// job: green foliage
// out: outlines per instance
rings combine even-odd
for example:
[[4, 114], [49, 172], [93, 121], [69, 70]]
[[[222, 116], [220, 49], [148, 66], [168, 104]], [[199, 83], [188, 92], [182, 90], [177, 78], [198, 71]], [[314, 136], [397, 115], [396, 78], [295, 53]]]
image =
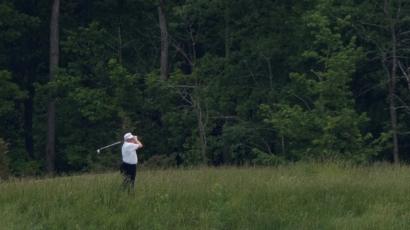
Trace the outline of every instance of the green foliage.
[[260, 150], [255, 148], [253, 151], [256, 156], [253, 160], [252, 162], [256, 165], [269, 166], [276, 166], [280, 165], [285, 164], [286, 160], [282, 157], [274, 154], [269, 154], [264, 152]]
[[18, 12], [12, 4], [7, 2], [0, 3], [0, 48], [7, 48], [3, 45], [8, 44], [12, 44], [23, 37], [28, 32], [29, 32], [31, 27], [36, 27], [40, 22], [39, 18], [29, 16], [29, 15]]
[[[69, 33], [66, 39], [62, 41], [62, 49], [67, 55], [67, 68], [61, 68], [57, 77], [45, 85], [38, 86], [39, 97], [55, 97], [57, 101], [57, 130], [61, 130], [57, 139], [60, 147], [57, 156], [60, 170], [88, 170], [93, 167], [101, 168], [101, 163], [113, 158], [110, 154], [105, 154], [100, 157], [96, 156], [95, 149], [112, 142], [114, 138], [120, 138], [119, 132], [127, 117], [121, 105], [128, 101], [125, 97], [136, 94], [129, 89], [134, 83], [130, 84], [132, 77], [113, 58], [113, 53], [108, 51], [108, 41], [104, 38], [108, 33], [97, 23], [92, 23], [87, 27], [83, 27]], [[119, 156], [117, 152], [116, 164], [118, 164]], [[106, 167], [112, 167], [113, 163], [109, 163]], [[90, 129], [84, 127], [95, 127]]]
[[[74, 1], [62, 2], [60, 20], [60, 60], [57, 75], [51, 82], [48, 78], [50, 4], [45, 2], [4, 0], [0, 5], [0, 132], [10, 149], [10, 171], [17, 175], [37, 174], [45, 168], [45, 150], [47, 127], [47, 104], [51, 98], [55, 99], [57, 112], [56, 167], [59, 172], [117, 169], [120, 161], [120, 151], [118, 147], [97, 156], [95, 149], [121, 139], [124, 132], [132, 131], [138, 135], [146, 146], [139, 154], [140, 163], [150, 165], [248, 165], [252, 164], [275, 165], [302, 159], [340, 159], [361, 162], [372, 160], [388, 159], [391, 139], [388, 109], [386, 73], [381, 61], [392, 49], [389, 23], [380, 1], [326, 0], [304, 1], [204, 0], [164, 1], [169, 35], [169, 79], [160, 81], [159, 72], [160, 34], [158, 27], [158, 1], [147, 0], [133, 1]], [[404, 1], [392, 0], [390, 13], [397, 14], [398, 51], [400, 70], [397, 74], [397, 101], [399, 141], [403, 159], [408, 159], [410, 121], [408, 117], [409, 91], [407, 78], [404, 74], [408, 61], [408, 30], [410, 25], [406, 13], [410, 6]]]
[[12, 77], [10, 72], [2, 70], [0, 70], [0, 83], [1, 87], [0, 96], [0, 120], [3, 120], [10, 116], [16, 111], [15, 104], [16, 102], [25, 98], [26, 94], [20, 89], [18, 85], [12, 82]]
[[146, 167], [152, 169], [164, 169], [174, 167], [176, 166], [176, 154], [173, 154], [169, 156], [163, 155], [155, 155], [150, 158], [144, 163], [144, 167]]
[[[19, 133], [17, 129], [16, 121], [19, 118], [18, 113], [19, 112], [18, 105], [22, 101], [27, 97], [27, 94], [21, 90], [19, 86], [12, 81], [12, 76], [10, 72], [6, 71], [0, 71], [0, 83], [1, 87], [0, 92], [0, 132], [3, 139], [0, 138], [0, 177], [5, 177], [11, 172], [17, 172], [17, 162], [23, 162], [27, 159], [23, 157], [19, 159], [21, 151], [17, 148], [19, 141]], [[9, 145], [5, 145], [7, 141]]]
[[[322, 159], [338, 157], [360, 162], [368, 160], [370, 156], [377, 152], [368, 144], [372, 134], [362, 132], [368, 119], [366, 115], [357, 113], [354, 108], [354, 103], [349, 85], [357, 63], [363, 56], [362, 48], [356, 46], [355, 37], [343, 38], [341, 32], [345, 26], [349, 24], [349, 15], [331, 22], [326, 10], [333, 5], [325, 1], [318, 5], [316, 9], [306, 13], [305, 17], [315, 49], [302, 52], [301, 63], [310, 63], [310, 73], [290, 73], [290, 78], [293, 82], [286, 93], [297, 98], [296, 104], [293, 100], [285, 100], [272, 108], [262, 105], [261, 110], [267, 114], [266, 122], [270, 123], [282, 137], [283, 135], [287, 140], [290, 153], [295, 154], [302, 158], [309, 157]], [[335, 27], [330, 27], [331, 23], [335, 23]]]
[[0, 138], [0, 181], [8, 179], [9, 175], [9, 162], [7, 154], [8, 154], [8, 149], [7, 144], [4, 140]]
[[28, 177], [37, 176], [42, 174], [42, 167], [41, 162], [27, 159], [25, 159], [23, 154], [20, 154], [12, 153], [18, 156], [19, 155], [20, 155], [18, 158], [15, 156], [12, 157], [10, 165], [11, 167], [11, 173], [16, 176], [21, 177]]

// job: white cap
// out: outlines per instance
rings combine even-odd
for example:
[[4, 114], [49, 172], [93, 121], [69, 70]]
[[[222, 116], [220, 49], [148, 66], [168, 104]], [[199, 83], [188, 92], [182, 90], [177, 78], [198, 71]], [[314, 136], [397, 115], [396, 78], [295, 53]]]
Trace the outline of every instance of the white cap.
[[124, 140], [128, 140], [134, 138], [134, 135], [133, 137], [132, 133], [129, 132], [124, 135]]

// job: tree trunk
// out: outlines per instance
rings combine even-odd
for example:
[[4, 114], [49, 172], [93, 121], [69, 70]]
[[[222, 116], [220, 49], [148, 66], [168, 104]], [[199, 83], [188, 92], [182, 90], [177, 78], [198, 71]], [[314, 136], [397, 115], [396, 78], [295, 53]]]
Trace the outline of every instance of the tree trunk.
[[388, 21], [391, 39], [391, 69], [389, 75], [389, 107], [391, 126], [392, 135], [393, 141], [393, 159], [395, 164], [399, 164], [399, 151], [398, 141], [397, 118], [397, 114], [395, 102], [396, 92], [396, 77], [398, 65], [397, 48], [397, 41], [395, 23], [396, 23], [391, 14], [390, 1], [386, 0], [384, 2], [384, 11], [385, 17]]
[[392, 64], [390, 77], [389, 82], [389, 108], [390, 112], [391, 124], [393, 139], [393, 155], [394, 163], [398, 164], [399, 162], [399, 155], [398, 140], [397, 119], [397, 114], [395, 102], [396, 90], [396, 80], [397, 66], [396, 45], [394, 26], [392, 26], [392, 46], [393, 44], [392, 53]]
[[162, 80], [164, 80], [168, 79], [168, 59], [169, 41], [168, 34], [166, 17], [165, 12], [165, 0], [160, 0], [158, 8], [159, 19], [159, 23], [161, 36], [161, 44], [160, 65], [160, 75]]
[[224, 17], [225, 25], [224, 29], [225, 45], [225, 58], [228, 59], [230, 55], [231, 42], [230, 33], [229, 22], [230, 18], [229, 17], [229, 13], [228, 8], [229, 10], [228, 2], [226, 2], [224, 13]]
[[122, 37], [121, 26], [121, 22], [118, 26], [118, 60], [121, 65], [122, 63]]
[[118, 16], [118, 52], [118, 60], [121, 65], [122, 63], [122, 50], [123, 46], [122, 31], [122, 14], [124, 6], [124, 1], [121, 1], [121, 0], [117, 2], [117, 10], [116, 12]]
[[33, 106], [34, 88], [31, 82], [30, 82], [28, 87], [29, 95], [27, 99], [25, 100], [24, 105], [24, 126], [25, 146], [26, 152], [27, 152], [30, 159], [32, 160], [34, 159], [33, 140], [33, 134], [32, 130], [33, 124]]
[[282, 155], [285, 156], [285, 140], [284, 135], [281, 135], [281, 143]]
[[207, 119], [207, 115], [208, 117], [206, 110], [205, 112], [203, 111], [199, 96], [197, 94], [193, 100], [192, 99], [193, 103], [195, 112], [197, 116], [198, 127], [198, 131], [200, 144], [201, 153], [204, 166], [208, 163], [207, 152], [207, 137], [206, 133]]
[[408, 70], [407, 71], [405, 76], [407, 81], [408, 90], [410, 91], [410, 67], [406, 69]]
[[[60, 0], [53, 0], [51, 15], [50, 24], [50, 45], [49, 80], [51, 81], [55, 76], [58, 67], [59, 59], [59, 18], [60, 4]], [[47, 169], [49, 173], [53, 173], [55, 169], [55, 107], [55, 99], [51, 99], [48, 105], [48, 109], [47, 120], [48, 118], [47, 127], [47, 136], [46, 157]]]

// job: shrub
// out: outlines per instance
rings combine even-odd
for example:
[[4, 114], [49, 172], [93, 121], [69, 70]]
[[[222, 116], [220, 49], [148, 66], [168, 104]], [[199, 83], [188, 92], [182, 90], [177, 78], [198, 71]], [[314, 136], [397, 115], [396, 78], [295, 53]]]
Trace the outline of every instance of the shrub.
[[256, 158], [254, 158], [252, 162], [256, 165], [270, 166], [274, 166], [278, 165], [285, 164], [286, 160], [282, 157], [274, 154], [269, 154], [262, 151], [258, 149], [252, 149], [253, 153], [256, 154]]
[[176, 165], [176, 154], [171, 154], [170, 156], [162, 155], [155, 155], [148, 159], [143, 165], [149, 168], [164, 168], [175, 167]]
[[4, 180], [8, 178], [9, 174], [9, 170], [8, 166], [9, 164], [7, 156], [8, 148], [7, 149], [7, 144], [4, 140], [0, 138], [0, 180]]

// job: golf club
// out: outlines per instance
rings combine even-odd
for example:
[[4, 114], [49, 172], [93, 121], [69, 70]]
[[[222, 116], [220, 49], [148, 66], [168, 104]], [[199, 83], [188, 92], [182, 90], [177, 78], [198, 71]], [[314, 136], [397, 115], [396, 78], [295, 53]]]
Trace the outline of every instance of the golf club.
[[114, 146], [123, 143], [120, 141], [113, 143], [109, 145], [102, 147], [98, 149], [97, 150], [97, 154], [99, 154], [101, 150]]

